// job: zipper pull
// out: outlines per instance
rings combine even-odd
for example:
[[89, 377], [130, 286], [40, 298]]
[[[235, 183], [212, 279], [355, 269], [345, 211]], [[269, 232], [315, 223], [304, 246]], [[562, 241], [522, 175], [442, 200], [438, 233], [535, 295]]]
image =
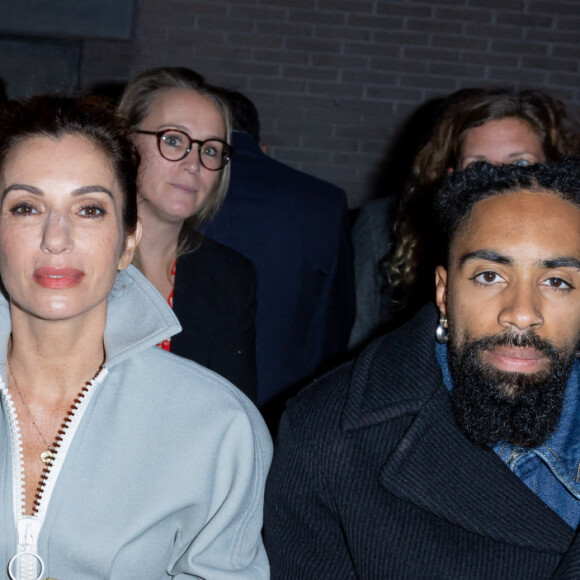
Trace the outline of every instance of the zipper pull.
[[[31, 518], [23, 518], [19, 520], [17, 525], [19, 541], [18, 546], [18, 552], [11, 559], [8, 566], [8, 573], [11, 580], [41, 580], [44, 573], [45, 566], [43, 560], [36, 552], [36, 534], [35, 536], [36, 521]], [[40, 571], [37, 570], [40, 566]]]

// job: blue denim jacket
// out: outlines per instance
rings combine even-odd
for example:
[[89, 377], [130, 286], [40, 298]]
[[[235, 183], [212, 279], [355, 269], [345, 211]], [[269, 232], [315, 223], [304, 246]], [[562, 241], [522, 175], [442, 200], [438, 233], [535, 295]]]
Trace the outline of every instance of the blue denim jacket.
[[[532, 449], [526, 449], [504, 442], [497, 443], [493, 449], [504, 462], [531, 490], [572, 527], [576, 529], [580, 523], [580, 438], [580, 392], [579, 388], [580, 362], [576, 360], [570, 377], [567, 384], [562, 413], [556, 431], [539, 447]], [[436, 356], [442, 371], [444, 383], [450, 392], [454, 388], [448, 365], [447, 346], [436, 343]]]

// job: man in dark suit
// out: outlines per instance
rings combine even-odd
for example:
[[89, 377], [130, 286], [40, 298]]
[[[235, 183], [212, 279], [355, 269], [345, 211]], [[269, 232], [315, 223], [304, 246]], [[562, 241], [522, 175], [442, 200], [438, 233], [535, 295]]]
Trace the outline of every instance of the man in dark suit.
[[232, 140], [235, 153], [232, 159], [230, 187], [223, 206], [204, 232], [207, 236], [233, 248], [254, 262], [258, 279], [256, 329], [256, 342], [258, 377], [258, 401], [268, 420], [276, 415], [277, 403], [284, 399], [291, 387], [299, 385], [333, 362], [345, 351], [354, 316], [354, 289], [352, 259], [345, 192], [334, 185], [298, 171], [269, 157], [260, 149], [258, 113], [253, 104], [240, 93], [227, 91], [225, 95], [233, 112], [234, 130]]
[[574, 538], [580, 522], [580, 366], [575, 357], [580, 337], [580, 163], [576, 160], [528, 167], [479, 165], [449, 177], [436, 199], [446, 241], [447, 259], [436, 271], [436, 309], [430, 304], [396, 331], [372, 342], [353, 363], [346, 363], [308, 387], [290, 402], [282, 420], [266, 491], [265, 538], [273, 578], [280, 580], [360, 579], [510, 579], [580, 578], [580, 540]]

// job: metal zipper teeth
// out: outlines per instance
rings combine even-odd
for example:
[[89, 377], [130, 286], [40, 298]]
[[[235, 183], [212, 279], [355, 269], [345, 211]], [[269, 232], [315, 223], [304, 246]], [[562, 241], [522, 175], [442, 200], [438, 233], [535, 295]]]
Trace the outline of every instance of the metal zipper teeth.
[[55, 456], [50, 466], [43, 472], [37, 496], [35, 500], [34, 515], [40, 519], [43, 520], [60, 471], [77, 428], [92, 397], [98, 385], [100, 385], [108, 373], [108, 369], [104, 368], [83, 389], [75, 401], [73, 406], [63, 423], [63, 427], [59, 431], [55, 445]]

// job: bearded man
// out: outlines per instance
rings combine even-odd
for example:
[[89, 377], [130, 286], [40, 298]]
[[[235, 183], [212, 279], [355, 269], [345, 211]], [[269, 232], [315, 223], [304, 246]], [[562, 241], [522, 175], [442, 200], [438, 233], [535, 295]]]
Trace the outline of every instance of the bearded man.
[[568, 160], [530, 167], [478, 165], [449, 176], [435, 200], [448, 253], [436, 272], [436, 307], [428, 306], [408, 324], [372, 343], [361, 355], [314, 382], [289, 403], [280, 427], [276, 452], [266, 490], [265, 541], [274, 580], [379, 579], [506, 579], [580, 578], [580, 540], [574, 540], [580, 521], [580, 366], [575, 358], [580, 336], [580, 161]]

